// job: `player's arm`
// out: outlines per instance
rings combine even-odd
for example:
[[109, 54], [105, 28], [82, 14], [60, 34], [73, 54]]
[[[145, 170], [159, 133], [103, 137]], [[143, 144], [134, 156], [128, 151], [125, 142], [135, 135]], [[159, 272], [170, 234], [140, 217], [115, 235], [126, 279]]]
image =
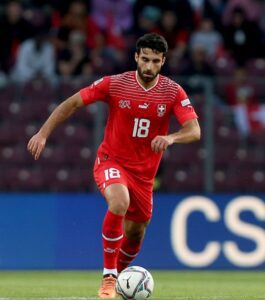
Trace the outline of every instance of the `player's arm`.
[[182, 126], [180, 130], [174, 133], [170, 134], [166, 136], [157, 136], [153, 139], [151, 143], [151, 147], [154, 152], [158, 153], [162, 151], [165, 151], [169, 145], [171, 145], [175, 143], [188, 143], [192, 142], [197, 141], [200, 139], [201, 133], [200, 127], [197, 118], [189, 120], [188, 120], [182, 124]]
[[37, 160], [44, 149], [47, 139], [55, 128], [61, 123], [67, 119], [78, 109], [84, 106], [84, 103], [79, 92], [68, 98], [58, 106], [55, 109], [37, 133], [32, 137], [28, 143], [27, 149], [31, 153], [35, 160]]

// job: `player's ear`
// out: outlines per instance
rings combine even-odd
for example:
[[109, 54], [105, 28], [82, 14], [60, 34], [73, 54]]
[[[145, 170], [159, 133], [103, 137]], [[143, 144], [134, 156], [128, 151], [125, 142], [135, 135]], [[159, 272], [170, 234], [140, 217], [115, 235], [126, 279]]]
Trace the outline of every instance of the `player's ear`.
[[139, 56], [137, 52], [135, 52], [135, 61], [138, 63]]
[[162, 61], [162, 66], [163, 66], [166, 60], [166, 57], [164, 55]]

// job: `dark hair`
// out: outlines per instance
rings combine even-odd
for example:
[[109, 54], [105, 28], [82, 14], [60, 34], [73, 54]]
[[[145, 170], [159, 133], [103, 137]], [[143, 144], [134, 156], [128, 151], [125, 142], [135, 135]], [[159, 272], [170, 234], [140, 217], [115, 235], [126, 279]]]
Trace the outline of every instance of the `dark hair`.
[[148, 33], [139, 38], [136, 43], [136, 51], [139, 55], [140, 52], [140, 49], [147, 48], [151, 49], [154, 51], [162, 53], [165, 55], [166, 54], [168, 50], [168, 46], [167, 42], [164, 37], [158, 34], [154, 33]]

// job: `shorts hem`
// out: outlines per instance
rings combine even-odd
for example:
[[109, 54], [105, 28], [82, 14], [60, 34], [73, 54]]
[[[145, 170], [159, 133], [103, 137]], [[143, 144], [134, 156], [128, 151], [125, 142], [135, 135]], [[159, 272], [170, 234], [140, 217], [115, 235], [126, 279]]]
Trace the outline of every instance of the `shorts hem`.
[[132, 222], [139, 223], [144, 223], [151, 220], [152, 216], [152, 215], [148, 218], [144, 220], [140, 220], [131, 216], [129, 216], [125, 215], [125, 220], [134, 221]]

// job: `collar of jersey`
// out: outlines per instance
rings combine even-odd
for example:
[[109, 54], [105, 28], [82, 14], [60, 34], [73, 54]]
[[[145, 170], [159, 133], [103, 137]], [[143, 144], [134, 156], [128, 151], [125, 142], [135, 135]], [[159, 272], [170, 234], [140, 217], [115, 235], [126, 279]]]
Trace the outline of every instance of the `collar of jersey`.
[[146, 88], [138, 81], [137, 76], [137, 69], [135, 72], [135, 78], [138, 84], [143, 90], [147, 92], [148, 91], [149, 91], [155, 87], [158, 83], [159, 81], [159, 76], [160, 76], [158, 73], [156, 84], [155, 82], [154, 86], [151, 87], [147, 89], [148, 88]]

